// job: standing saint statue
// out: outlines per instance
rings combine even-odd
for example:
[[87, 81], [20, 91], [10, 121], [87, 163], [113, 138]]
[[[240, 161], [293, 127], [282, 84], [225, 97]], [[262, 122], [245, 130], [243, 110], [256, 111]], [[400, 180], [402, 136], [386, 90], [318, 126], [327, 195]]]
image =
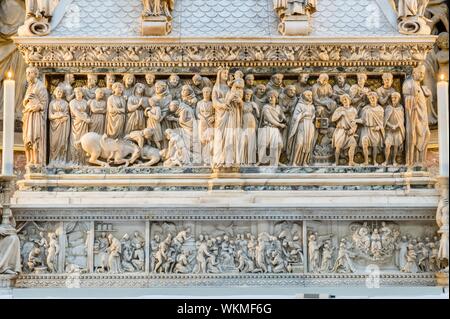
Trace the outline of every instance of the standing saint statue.
[[430, 132], [428, 124], [427, 98], [431, 96], [431, 92], [426, 86], [422, 86], [421, 83], [423, 81], [425, 73], [425, 68], [422, 64], [413, 70], [412, 76], [407, 79], [403, 84], [403, 92], [405, 105], [406, 119], [406, 146], [407, 150], [406, 157], [406, 166], [423, 165], [426, 158], [427, 145], [430, 137]]
[[106, 101], [104, 98], [104, 90], [98, 87], [95, 93], [95, 99], [90, 99], [88, 102], [88, 106], [90, 111], [91, 117], [91, 122], [89, 126], [89, 131], [98, 133], [99, 135], [103, 135], [105, 132], [105, 128], [106, 106]]
[[315, 115], [315, 108], [313, 104], [313, 95], [311, 91], [307, 90], [303, 94], [296, 106], [293, 113], [288, 137], [287, 148], [287, 153], [292, 166], [308, 166], [311, 161], [311, 156], [313, 149], [315, 134], [315, 127], [314, 123]]
[[141, 83], [137, 83], [134, 88], [133, 94], [128, 97], [127, 104], [127, 117], [125, 130], [125, 134], [129, 134], [133, 131], [139, 131], [145, 128], [145, 122], [144, 110], [147, 106], [147, 100], [144, 96], [145, 90], [145, 86]]
[[34, 67], [28, 67], [26, 70], [26, 76], [28, 84], [23, 103], [24, 108], [22, 121], [23, 123], [23, 139], [25, 150], [26, 159], [28, 164], [43, 165], [45, 164], [46, 156], [46, 124], [48, 101], [48, 93], [42, 81], [38, 79], [39, 73], [38, 69]]
[[392, 162], [395, 167], [397, 164], [396, 158], [398, 153], [398, 150], [403, 147], [405, 137], [405, 133], [404, 116], [405, 116], [404, 107], [400, 104], [401, 96], [398, 92], [391, 93], [391, 104], [386, 105], [384, 119], [386, 136], [385, 143], [385, 166], [389, 163], [390, 159], [391, 149], [393, 146], [393, 153]]
[[231, 102], [240, 98], [237, 96], [232, 96], [229, 94], [231, 91], [227, 83], [229, 74], [229, 69], [219, 69], [217, 75], [217, 79], [212, 92], [212, 104], [214, 109], [215, 115], [214, 143], [212, 165], [216, 167], [224, 166], [229, 167], [237, 163], [236, 155], [238, 146], [236, 142], [237, 140], [237, 110], [231, 106]]
[[198, 120], [199, 139], [201, 144], [202, 150], [201, 149], [203, 163], [206, 165], [210, 165], [213, 152], [213, 147], [212, 143], [214, 138], [214, 111], [211, 99], [212, 89], [207, 86], [202, 89], [203, 95], [203, 99], [199, 101], [196, 108], [196, 112]]
[[[268, 103], [263, 107], [261, 117], [261, 128], [258, 133], [258, 156], [259, 158], [258, 163], [267, 164], [269, 161], [271, 165], [278, 166], [280, 157], [284, 145], [283, 144], [282, 130], [286, 127], [286, 119], [280, 106], [277, 104], [278, 100], [278, 93], [275, 91], [270, 91], [267, 95]], [[269, 148], [270, 152], [269, 156], [267, 156], [267, 148]]]
[[374, 166], [378, 165], [376, 159], [379, 149], [382, 148], [385, 135], [384, 128], [384, 110], [378, 103], [378, 96], [376, 92], [369, 92], [367, 96], [369, 100], [369, 104], [364, 107], [361, 111], [361, 119], [356, 121], [363, 124], [361, 131], [360, 145], [363, 149], [364, 159], [364, 165], [369, 165], [369, 147], [372, 147], [372, 158]]
[[257, 133], [258, 123], [257, 119], [260, 115], [258, 105], [253, 100], [253, 90], [247, 88], [244, 92], [244, 100], [242, 120], [242, 132], [240, 144], [240, 163], [245, 165], [254, 164], [256, 163], [257, 139]]
[[75, 97], [69, 104], [72, 120], [72, 124], [70, 138], [69, 149], [70, 159], [73, 163], [80, 164], [86, 164], [86, 158], [85, 153], [81, 146], [79, 142], [83, 135], [89, 132], [89, 124], [92, 122], [88, 114], [88, 107], [87, 102], [84, 98], [82, 88], [78, 88], [80, 87], [74, 89]]
[[336, 128], [333, 133], [332, 141], [332, 145], [335, 149], [335, 165], [339, 165], [339, 161], [341, 150], [345, 150], [348, 149], [348, 166], [354, 166], [354, 155], [357, 144], [355, 136], [357, 128], [356, 118], [358, 112], [351, 104], [351, 97], [347, 94], [341, 95], [340, 101], [343, 105], [336, 109], [332, 116], [331, 121], [336, 123]]
[[126, 106], [126, 101], [122, 94], [124, 89], [123, 85], [119, 82], [115, 82], [112, 87], [113, 93], [108, 99], [107, 104], [106, 127], [106, 134], [111, 138], [115, 139], [124, 136], [125, 123], [126, 115], [125, 116]]
[[49, 162], [57, 162], [64, 163], [67, 159], [67, 148], [70, 130], [70, 115], [68, 102], [63, 98], [64, 92], [62, 88], [58, 86], [54, 90], [53, 94], [55, 98], [50, 102], [49, 109], [50, 131], [49, 129], [50, 141], [50, 147]]

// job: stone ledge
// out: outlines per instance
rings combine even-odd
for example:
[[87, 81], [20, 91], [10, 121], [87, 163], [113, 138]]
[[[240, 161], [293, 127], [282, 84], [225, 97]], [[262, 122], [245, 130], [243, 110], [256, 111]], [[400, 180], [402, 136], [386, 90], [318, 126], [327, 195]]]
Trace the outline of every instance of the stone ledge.
[[29, 168], [29, 172], [23, 180], [17, 182], [20, 190], [64, 192], [62, 191], [83, 191], [87, 192], [102, 191], [205, 191], [228, 190], [261, 191], [341, 190], [407, 190], [411, 188], [432, 188], [436, 182], [429, 173], [419, 168], [410, 170], [405, 167], [258, 167], [242, 167], [233, 172], [215, 171], [208, 167], [163, 168], [159, 167], [149, 168], [100, 168], [92, 167], [70, 168], [47, 168], [40, 169]]
[[[296, 286], [300, 287], [321, 286], [358, 286], [365, 287], [369, 274], [252, 274], [213, 274], [197, 275], [193, 274], [185, 275], [129, 274], [66, 274], [56, 275], [49, 274], [45, 275], [21, 275], [16, 283], [16, 288], [62, 288], [67, 287], [78, 288], [139, 288], [162, 287], [219, 287], [235, 287]], [[386, 273], [380, 275], [380, 286], [436, 286], [435, 277], [433, 273], [414, 274]]]

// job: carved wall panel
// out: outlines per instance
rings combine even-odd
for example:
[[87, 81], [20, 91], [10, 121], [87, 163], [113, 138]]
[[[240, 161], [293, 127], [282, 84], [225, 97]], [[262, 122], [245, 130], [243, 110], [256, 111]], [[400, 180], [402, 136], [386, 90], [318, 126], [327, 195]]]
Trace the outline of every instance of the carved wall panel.
[[[215, 79], [209, 74], [189, 73], [165, 75], [152, 73], [98, 74], [46, 74], [45, 80], [48, 90], [52, 93], [49, 105], [44, 101], [40, 112], [48, 118], [48, 145], [47, 163], [52, 166], [76, 167], [85, 165], [116, 166], [120, 165], [140, 167], [159, 165], [166, 167], [183, 166], [209, 166], [218, 167], [266, 165], [275, 166], [279, 163], [291, 166], [328, 165], [421, 165], [424, 159], [425, 147], [430, 135], [428, 125], [410, 114], [412, 95], [416, 94], [412, 87], [421, 83], [424, 73], [422, 67], [417, 67], [411, 76], [405, 79], [405, 74], [400, 72], [368, 73], [294, 73], [256, 74], [235, 69], [219, 68]], [[43, 146], [27, 144], [30, 149], [30, 164], [40, 164], [32, 158], [41, 156]], [[422, 131], [423, 140], [410, 143], [409, 126]], [[235, 137], [232, 143], [226, 139], [222, 126]], [[229, 112], [236, 113], [235, 123], [226, 123]], [[33, 130], [28, 122], [24, 122], [25, 131]], [[229, 110], [222, 110], [222, 104], [227, 106]], [[429, 96], [425, 90], [424, 100]]]
[[[427, 275], [440, 269], [437, 253], [439, 241], [433, 221], [417, 221], [384, 220], [296, 221], [240, 220], [220, 221], [186, 219], [182, 221], [129, 222], [111, 221], [106, 220], [76, 224], [69, 222], [26, 222], [20, 232], [24, 273], [18, 278], [19, 286], [32, 286], [44, 281], [49, 285], [62, 286], [74, 278], [84, 285], [90, 286], [89, 280], [94, 280], [101, 286], [107, 275], [118, 286], [130, 286], [134, 280], [145, 280], [140, 287], [150, 285], [177, 285], [171, 280], [177, 274], [181, 284], [187, 280], [194, 285], [207, 285], [226, 278], [245, 281], [250, 278], [256, 280], [249, 285], [271, 285], [271, 280], [286, 281], [286, 285], [298, 285], [301, 281], [306, 285], [342, 284], [349, 285], [357, 278], [367, 279], [375, 270], [377, 278], [387, 284], [417, 281], [425, 285], [428, 279]], [[64, 241], [59, 233], [64, 229], [68, 243], [54, 253], [53, 233], [57, 235], [57, 243]], [[59, 264], [53, 270], [52, 255], [58, 263], [65, 254], [66, 268], [62, 269]], [[67, 265], [68, 255], [73, 262], [87, 255], [86, 268], [80, 267], [84, 260]], [[82, 247], [81, 238], [89, 240], [86, 247]], [[88, 235], [91, 229], [95, 234], [94, 239]], [[87, 236], [82, 235], [88, 224]], [[121, 281], [126, 275], [130, 282]]]

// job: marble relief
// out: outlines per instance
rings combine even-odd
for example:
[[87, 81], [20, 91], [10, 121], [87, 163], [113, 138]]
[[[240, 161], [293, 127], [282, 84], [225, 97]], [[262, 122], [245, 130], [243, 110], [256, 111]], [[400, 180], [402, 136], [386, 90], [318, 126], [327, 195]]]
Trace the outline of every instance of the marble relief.
[[30, 81], [39, 87], [39, 94], [30, 92], [23, 105], [30, 105], [29, 120], [24, 121], [24, 139], [27, 148], [28, 164], [44, 166], [45, 149], [43, 123], [50, 127], [49, 164], [55, 166], [112, 165], [209, 166], [220, 169], [244, 166], [267, 165], [271, 166], [392, 165], [421, 166], [426, 156], [426, 146], [430, 137], [427, 121], [428, 104], [431, 93], [423, 83], [425, 68], [419, 65], [403, 83], [391, 73], [368, 76], [364, 73], [331, 75], [324, 73], [318, 75], [300, 74], [297, 81], [280, 73], [274, 74], [269, 79], [244, 73], [240, 70], [232, 72], [227, 68], [218, 68], [216, 80], [197, 74], [186, 77], [173, 74], [166, 77], [151, 73], [143, 75], [127, 73], [122, 76], [111, 74], [66, 75], [63, 79], [49, 78], [49, 88], [53, 93], [51, 101], [45, 100], [47, 92], [34, 68], [29, 69]]
[[432, 273], [448, 267], [447, 260], [443, 255], [439, 233], [432, 222], [367, 220], [351, 221], [268, 221], [264, 220], [220, 221], [199, 221], [186, 220], [178, 222], [169, 221], [141, 222], [110, 222], [106, 221], [90, 222], [27, 222], [19, 227], [18, 234], [20, 241], [22, 270], [24, 274], [71, 273], [105, 273], [112, 274], [135, 273], [148, 273], [161, 275], [178, 274], [192, 274], [200, 276], [207, 274], [297, 274], [308, 273], [325, 275], [363, 273], [370, 267], [375, 267], [382, 273], [399, 274]]

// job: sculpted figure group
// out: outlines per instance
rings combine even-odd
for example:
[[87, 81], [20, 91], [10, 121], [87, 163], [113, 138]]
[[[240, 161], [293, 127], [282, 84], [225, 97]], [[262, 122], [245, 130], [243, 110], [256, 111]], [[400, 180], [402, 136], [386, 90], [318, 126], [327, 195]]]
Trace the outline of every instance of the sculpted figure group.
[[187, 228], [178, 232], [175, 236], [169, 233], [163, 238], [159, 235], [155, 235], [151, 242], [151, 271], [157, 273], [193, 273], [197, 274], [212, 273], [276, 273], [299, 272], [299, 268], [303, 263], [303, 252], [298, 236], [291, 236], [285, 231], [276, 236], [263, 232], [256, 236], [250, 233], [244, 234], [211, 236], [200, 234], [196, 241], [190, 234], [191, 229]]
[[352, 228], [352, 235], [342, 239], [336, 243], [332, 239], [332, 235], [324, 235], [320, 236], [316, 233], [310, 234], [308, 238], [308, 271], [316, 273], [352, 273], [356, 272], [369, 264], [391, 264], [396, 267], [399, 271], [408, 273], [427, 272], [435, 272], [447, 266], [446, 260], [439, 258], [439, 249], [440, 243], [438, 236], [421, 238], [408, 235], [401, 235], [398, 227], [383, 222], [379, 225], [368, 225], [367, 221]]
[[111, 233], [101, 231], [95, 240], [94, 245], [94, 253], [98, 256], [94, 267], [96, 272], [122, 273], [125, 272], [140, 272], [144, 271], [145, 265], [145, 240], [141, 234], [136, 230], [131, 237], [128, 233], [124, 234], [120, 240]]
[[393, 75], [387, 72], [381, 76], [382, 85], [376, 89], [367, 87], [367, 74], [356, 74], [356, 84], [350, 85], [345, 74], [337, 74], [333, 86], [327, 74], [320, 74], [315, 82], [306, 74], [300, 74], [297, 81], [285, 80], [283, 74], [274, 74], [267, 83], [256, 82], [254, 75], [222, 68], [218, 70], [215, 82], [197, 73], [190, 79], [182, 80], [174, 73], [167, 80], [159, 79], [152, 73], [146, 74], [144, 84], [133, 74], [125, 74], [120, 83], [114, 74], [104, 76], [105, 87], [99, 87], [99, 75], [88, 74], [85, 86], [75, 86], [75, 77], [69, 73], [54, 89], [51, 101], [35, 67], [27, 68], [28, 87], [24, 101], [23, 130], [27, 162], [36, 165], [46, 165], [46, 123], [49, 125], [49, 163], [56, 165], [131, 165], [150, 166], [161, 162], [164, 166], [209, 165], [215, 168], [254, 165], [278, 165], [305, 166], [318, 164], [333, 165], [397, 165], [404, 162], [409, 166], [422, 165], [426, 155], [426, 148], [430, 135], [427, 119], [427, 100], [431, 93], [422, 83], [425, 69], [419, 65], [403, 83], [402, 94], [393, 88]]

